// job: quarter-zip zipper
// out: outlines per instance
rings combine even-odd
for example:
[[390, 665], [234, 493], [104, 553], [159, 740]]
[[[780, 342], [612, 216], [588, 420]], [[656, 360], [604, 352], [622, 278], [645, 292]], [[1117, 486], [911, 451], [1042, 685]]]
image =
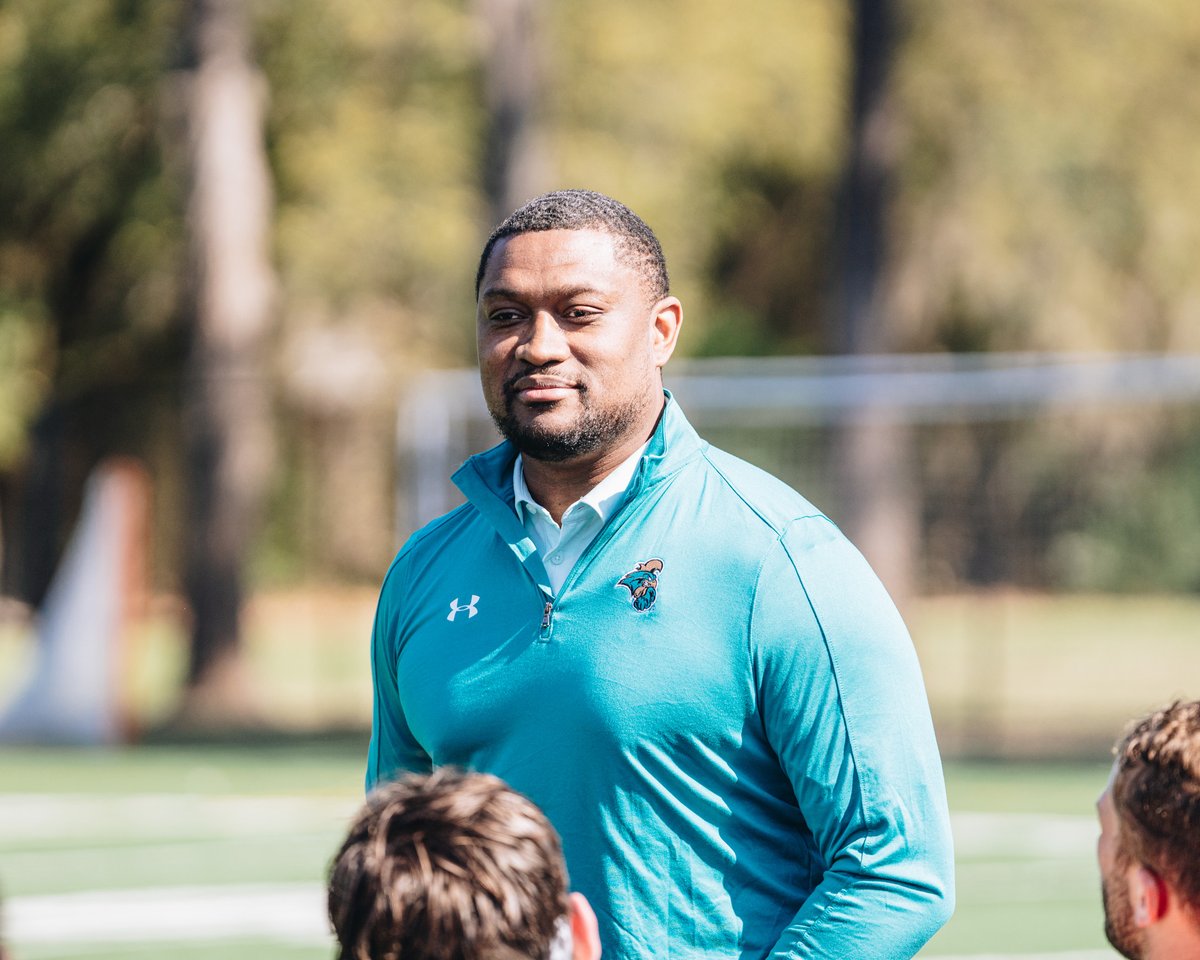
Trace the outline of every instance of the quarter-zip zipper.
[[[595, 555], [604, 548], [623, 524], [631, 506], [641, 493], [648, 456], [644, 454], [638, 465], [627, 489], [626, 498], [608, 518], [577, 560], [568, 574], [558, 592], [560, 598], [576, 582], [590, 564]], [[543, 620], [543, 637], [547, 636], [547, 619], [552, 611], [552, 603], [547, 603], [546, 615]]]
[[[612, 537], [622, 521], [622, 517], [641, 485], [645, 457], [644, 455], [627, 489], [628, 495], [626, 500], [606, 521], [571, 569], [559, 590], [560, 597], [577, 580], [592, 558]], [[543, 612], [539, 634], [539, 642], [548, 642], [551, 637], [553, 623], [554, 601], [553, 597], [544, 603]]]

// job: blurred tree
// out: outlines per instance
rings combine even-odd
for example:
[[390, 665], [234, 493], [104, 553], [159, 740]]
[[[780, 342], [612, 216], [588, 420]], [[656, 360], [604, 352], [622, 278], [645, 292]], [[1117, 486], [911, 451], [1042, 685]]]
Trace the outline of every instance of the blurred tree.
[[487, 111], [483, 157], [482, 186], [488, 205], [488, 223], [496, 225], [521, 204], [537, 194], [551, 179], [538, 127], [542, 65], [540, 12], [536, 0], [475, 0], [484, 38], [482, 56], [483, 98]]
[[836, 182], [827, 172], [812, 173], [780, 160], [757, 162], [731, 160], [721, 171], [723, 193], [729, 206], [740, 211], [737, 217], [715, 226], [704, 274], [712, 290], [713, 305], [705, 309], [716, 316], [691, 352], [716, 356], [823, 353], [828, 347], [829, 313], [835, 260], [833, 256]]
[[[831, 352], [852, 355], [893, 352], [898, 343], [887, 298], [886, 272], [889, 266], [888, 219], [894, 192], [897, 155], [895, 135], [895, 105], [891, 90], [894, 53], [898, 40], [895, 8], [891, 0], [854, 0], [853, 59], [849, 147], [839, 206], [839, 242], [836, 248], [838, 296], [829, 318]], [[911, 429], [886, 408], [870, 407], [837, 426], [832, 453], [834, 470], [839, 479], [845, 517], [837, 517], [892, 592], [902, 602], [915, 590], [914, 559], [919, 551], [918, 503], [911, 462]]]
[[587, 186], [616, 195], [641, 213], [661, 237], [669, 258], [673, 290], [683, 297], [688, 315], [680, 347], [683, 354], [772, 353], [819, 350], [823, 337], [820, 316], [827, 296], [833, 203], [845, 141], [845, 107], [848, 61], [846, 5], [832, 0], [747, 0], [735, 9], [717, 0], [665, 0], [652, 4], [631, 0], [566, 0], [548, 7], [545, 47], [550, 51], [546, 97], [547, 150], [563, 185]]
[[1188, 212], [1200, 205], [1200, 166], [1192, 161], [1200, 120], [1200, 7], [1186, 0], [1056, 0], [1047, 3], [957, 4], [918, 0], [907, 7], [913, 25], [897, 65], [897, 103], [902, 142], [896, 252], [897, 320], [906, 328], [906, 345], [920, 349], [983, 350], [1200, 350], [1200, 277], [1192, 267], [1200, 258], [1200, 222]]
[[428, 367], [469, 364], [474, 355], [472, 284], [475, 260], [487, 216], [480, 184], [484, 137], [480, 58], [485, 42], [477, 12], [464, 0], [415, 0], [398, 6], [351, 0], [333, 6], [321, 0], [259, 0], [254, 7], [261, 61], [272, 91], [268, 121], [268, 145], [279, 197], [274, 236], [281, 282], [282, 320], [278, 366], [283, 461], [287, 471], [274, 488], [268, 538], [257, 569], [267, 577], [376, 580], [397, 546], [393, 525], [396, 394]]
[[[270, 532], [254, 573], [375, 579], [395, 544], [389, 516], [394, 393], [424, 368], [472, 362], [471, 279], [481, 237], [506, 201], [480, 171], [508, 169], [510, 198], [561, 185], [595, 187], [625, 199], [657, 229], [670, 256], [673, 286], [689, 307], [681, 350], [695, 354], [813, 352], [831, 349], [823, 318], [837, 310], [837, 210], [845, 164], [853, 157], [854, 6], [829, 0], [747, 0], [733, 8], [716, 0], [415, 0], [396, 6], [365, 0], [246, 0], [257, 57], [272, 93], [264, 122], [276, 200], [272, 240], [279, 269], [280, 331], [264, 389], [278, 390], [284, 470], [270, 488]], [[912, 0], [894, 51], [889, 121], [891, 199], [869, 302], [885, 305], [891, 337], [861, 350], [1199, 349], [1200, 167], [1191, 160], [1200, 139], [1200, 8], [1186, 0], [1061, 0], [969, 5]], [[8, 0], [0, 5], [0, 502], [6, 590], [38, 598], [73, 515], [84, 473], [104, 451], [155, 452], [160, 528], [185, 536], [162, 466], [179, 455], [183, 180], [160, 160], [161, 83], [187, 4], [129, 0]], [[972, 433], [980, 489], [1022, 446], [1015, 430]], [[1071, 487], [1083, 498], [1137, 490], [1149, 443], [1106, 486]], [[1031, 522], [1030, 501], [1008, 505], [988, 522], [998, 531]], [[528, 14], [538, 29], [506, 40], [488, 21], [515, 24]], [[972, 567], [1003, 580], [1015, 561]], [[969, 542], [970, 520], [961, 517], [953, 542]], [[1079, 437], [1079, 464], [1099, 439]], [[160, 548], [163, 583], [176, 576]]]
[[0, 7], [0, 302], [0, 515], [3, 519], [4, 589], [36, 605], [41, 601], [77, 513], [86, 476], [96, 461], [111, 453], [145, 454], [155, 425], [172, 415], [174, 382], [171, 373], [179, 349], [174, 320], [174, 257], [178, 235], [170, 191], [161, 178], [157, 121], [157, 88], [174, 23], [170, 5], [124, 0], [12, 0]]
[[[259, 0], [254, 7], [260, 58], [272, 92], [267, 119], [269, 154], [277, 185], [276, 246], [285, 305], [284, 354], [310, 334], [326, 330], [367, 338], [397, 378], [432, 364], [460, 363], [473, 355], [471, 279], [485, 212], [480, 189], [483, 112], [479, 98], [480, 25], [463, 0], [417, 0], [401, 5], [382, 5], [372, 0], [347, 0], [335, 7], [321, 0]], [[284, 379], [288, 384], [290, 367], [285, 360]]]
[[[901, 144], [891, 277], [893, 312], [905, 349], [967, 351], [1073, 350], [1194, 351], [1200, 347], [1200, 221], [1188, 212], [1200, 206], [1200, 167], [1192, 159], [1200, 126], [1200, 7], [1185, 0], [1056, 0], [1048, 3], [950, 4], [920, 0], [907, 5], [910, 37], [898, 53], [896, 90]], [[1192, 506], [1180, 503], [1178, 484], [1150, 495], [1150, 487], [1172, 471], [1156, 451], [1171, 447], [1181, 467], [1187, 462], [1165, 416], [1148, 414], [1137, 421], [1137, 443], [1130, 443], [1114, 417], [1097, 416], [1056, 432], [1054, 447], [1040, 446], [1030, 423], [945, 436], [974, 467], [966, 482], [980, 493], [971, 503], [951, 492], [928, 510], [939, 515], [958, 503], [953, 522], [941, 515], [938, 530], [960, 529], [944, 541], [968, 545], [961, 568], [976, 582], [1034, 582], [1106, 589], [1123, 576], [1137, 582], [1146, 566], [1145, 541], [1128, 525], [1104, 516], [1100, 505], [1172, 499], [1179, 522], [1173, 538], [1162, 539], [1160, 583], [1184, 582], [1166, 562], [1189, 552], [1169, 542], [1194, 540], [1185, 519], [1200, 511], [1200, 486], [1192, 483]], [[1040, 483], [1013, 483], [1011, 465], [1024, 456]], [[1091, 474], [1102, 453], [1124, 445], [1122, 456], [1104, 456], [1105, 476]]]
[[239, 652], [246, 557], [258, 526], [261, 503], [272, 466], [274, 439], [266, 356], [273, 310], [274, 276], [268, 256], [272, 193], [265, 152], [263, 114], [266, 89], [250, 57], [248, 24], [242, 0], [188, 0], [181, 33], [183, 62], [173, 87], [184, 123], [188, 268], [182, 312], [192, 336], [187, 364], [184, 422], [189, 501], [184, 580], [192, 621], [187, 695], [181, 709], [184, 718], [227, 719], [246, 707], [249, 692], [240, 681]]

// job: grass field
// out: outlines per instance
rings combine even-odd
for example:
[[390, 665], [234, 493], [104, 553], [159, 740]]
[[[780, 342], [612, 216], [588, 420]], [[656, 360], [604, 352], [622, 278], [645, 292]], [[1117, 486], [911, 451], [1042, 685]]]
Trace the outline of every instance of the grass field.
[[[0, 877], [7, 899], [7, 928], [15, 960], [172, 958], [176, 960], [313, 960], [332, 956], [322, 901], [325, 868], [360, 797], [364, 742], [351, 738], [230, 747], [147, 746], [108, 752], [0, 750]], [[958, 853], [958, 913], [922, 957], [1051, 957], [1071, 960], [1112, 956], [1104, 945], [1094, 857], [1095, 828], [1092, 804], [1107, 775], [1105, 765], [951, 764], [947, 770]]]
[[[256, 597], [248, 613], [247, 667], [265, 718], [291, 735], [242, 747], [159, 745], [108, 751], [0, 750], [0, 888], [7, 899], [6, 929], [16, 960], [80, 957], [109, 960], [171, 956], [175, 960], [314, 960], [332, 955], [322, 902], [324, 869], [360, 796], [366, 733], [333, 740], [317, 732], [333, 728], [365, 730], [370, 696], [366, 651], [375, 591], [352, 591], [293, 591]], [[1200, 598], [1046, 597], [994, 594], [917, 600], [905, 611], [922, 661], [941, 741], [949, 756], [1002, 756], [1011, 762], [949, 762], [947, 772], [958, 854], [958, 912], [922, 956], [1080, 960], [1114, 956], [1104, 944], [1094, 856], [1094, 800], [1105, 779], [1107, 748], [1127, 718], [1175, 696], [1200, 696]], [[172, 604], [161, 602], [135, 632], [129, 684], [132, 707], [149, 728], [171, 711], [183, 666], [183, 637]], [[0, 630], [0, 703], [18, 683], [30, 645], [13, 622]], [[1074, 763], [1012, 763], [1011, 757], [1082, 757]]]
[[1059, 596], [998, 592], [917, 599], [904, 610], [920, 657], [943, 750], [954, 755], [1104, 757], [1127, 720], [1175, 698], [1200, 698], [1200, 596]]
[[8, 898], [7, 923], [15, 960], [45, 960], [62, 957], [119, 958], [310, 958], [330, 956], [320, 887], [325, 867], [361, 795], [364, 743], [310, 743], [249, 748], [147, 747], [115, 751], [11, 750], [0, 752], [3, 792], [0, 796], [0, 878]]

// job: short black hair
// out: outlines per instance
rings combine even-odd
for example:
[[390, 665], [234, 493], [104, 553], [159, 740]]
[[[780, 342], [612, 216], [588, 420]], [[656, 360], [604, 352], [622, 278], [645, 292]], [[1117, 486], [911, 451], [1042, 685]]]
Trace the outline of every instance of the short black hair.
[[478, 298], [483, 277], [493, 249], [500, 240], [513, 235], [539, 231], [596, 229], [609, 233], [617, 240], [619, 251], [633, 260], [651, 297], [656, 301], [669, 294], [669, 281], [665, 259], [660, 243], [652, 230], [637, 214], [615, 199], [593, 191], [581, 189], [569, 189], [551, 192], [532, 199], [513, 212], [492, 232], [484, 246], [478, 266], [475, 282], [475, 293]]

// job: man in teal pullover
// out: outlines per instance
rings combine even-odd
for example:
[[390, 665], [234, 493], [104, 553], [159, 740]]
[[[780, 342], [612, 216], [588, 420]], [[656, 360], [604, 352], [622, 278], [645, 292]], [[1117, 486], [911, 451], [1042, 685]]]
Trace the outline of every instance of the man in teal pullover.
[[396, 557], [383, 585], [373, 634], [374, 718], [367, 787], [406, 771], [452, 764], [497, 774], [541, 805], [561, 835], [571, 880], [596, 908], [605, 956], [619, 958], [878, 958], [911, 958], [953, 910], [952, 851], [940, 763], [918, 665], [902, 620], [866, 562], [827, 518], [782, 482], [700, 440], [661, 382], [682, 322], [682, 305], [669, 292], [661, 248], [648, 227], [622, 204], [589, 191], [562, 191], [534, 199], [498, 227], [484, 248], [477, 277], [479, 357], [484, 394], [505, 442], [467, 461], [453, 477], [468, 502], [414, 534]]

